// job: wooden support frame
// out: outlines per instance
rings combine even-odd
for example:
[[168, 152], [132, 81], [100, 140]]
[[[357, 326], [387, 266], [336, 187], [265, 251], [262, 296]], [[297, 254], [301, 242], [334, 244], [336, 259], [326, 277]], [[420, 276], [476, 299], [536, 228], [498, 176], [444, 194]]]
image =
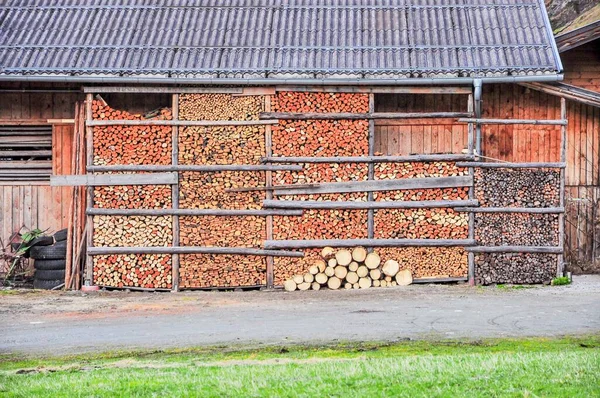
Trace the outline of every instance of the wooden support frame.
[[[467, 278], [471, 286], [475, 286], [475, 261], [473, 253], [467, 253], [468, 269], [468, 273]], [[468, 155], [473, 156], [475, 152], [475, 128], [474, 123], [470, 122], [468, 124]], [[475, 218], [473, 212], [469, 212], [468, 217], [468, 238], [475, 241]], [[468, 98], [467, 107], [467, 112], [473, 113], [475, 108], [474, 105], [474, 94], [470, 93]], [[468, 193], [469, 200], [475, 200], [474, 190], [474, 186], [470, 186]], [[474, 179], [474, 168], [469, 165], [468, 170], [469, 176]]]
[[[560, 161], [566, 164], [567, 127], [567, 125], [562, 125], [561, 130], [561, 144]], [[560, 207], [565, 208], [565, 179], [566, 177], [565, 168], [561, 168], [560, 173], [560, 186], [559, 199]], [[561, 246], [565, 244], [565, 219], [564, 212], [559, 214], [559, 240]], [[562, 250], [557, 259], [557, 277], [563, 276], [564, 272], [564, 252]], [[567, 106], [565, 98], [561, 98], [560, 102], [561, 106], [561, 119], [567, 120]]]
[[400, 163], [405, 162], [427, 162], [450, 161], [471, 161], [475, 159], [474, 155], [456, 154], [430, 154], [426, 155], [385, 156], [344, 157], [266, 157], [260, 161], [267, 163], [391, 163], [396, 162]]
[[459, 118], [458, 122], [463, 123], [477, 123], [487, 125], [493, 124], [500, 125], [518, 125], [516, 124], [525, 125], [549, 125], [566, 126], [568, 121], [564, 118], [557, 120], [548, 120], [526, 119], [496, 119], [488, 118], [490, 119], [478, 118]]
[[242, 94], [244, 89], [240, 87], [174, 87], [152, 86], [138, 86], [134, 87], [124, 86], [84, 86], [82, 90], [85, 94], [125, 93], [136, 94], [134, 93], [145, 94], [151, 93], [162, 94], [198, 93], [234, 94]]
[[176, 217], [183, 216], [216, 216], [227, 217], [262, 216], [266, 217], [271, 216], [302, 216], [303, 212], [301, 209], [286, 209], [264, 210], [210, 209], [181, 209], [177, 206], [170, 209], [118, 209], [92, 208], [87, 209], [86, 213], [92, 215], [123, 216], [172, 216]]
[[453, 208], [457, 211], [468, 206], [478, 206], [479, 202], [473, 199], [467, 200], [441, 200], [437, 201], [433, 200], [427, 201], [369, 201], [365, 202], [357, 201], [307, 201], [285, 200], [267, 200], [263, 201], [263, 206], [267, 208], [288, 209], [382, 209], [413, 209], [436, 208]]
[[90, 248], [89, 255], [93, 256], [100, 255], [108, 255], [113, 254], [117, 255], [128, 254], [216, 254], [241, 255], [265, 256], [286, 257], [303, 257], [305, 253], [297, 251], [273, 250], [261, 249], [242, 247], [209, 247], [187, 246], [171, 247], [173, 246], [167, 246], [163, 247], [96, 247]]
[[366, 113], [321, 113], [317, 112], [311, 113], [279, 112], [263, 112], [258, 116], [262, 120], [274, 119], [297, 120], [338, 120], [343, 119], [347, 120], [374, 119], [403, 119], [426, 118], [467, 118], [473, 116], [473, 113], [457, 112], [432, 112], [410, 113], [386, 112], [372, 112]]
[[494, 207], [458, 207], [454, 210], [458, 212], [483, 213], [509, 213], [532, 214], [560, 214], [565, 212], [564, 207], [542, 208], [527, 208], [505, 207], [500, 208]]
[[474, 253], [525, 253], [560, 254], [564, 251], [562, 246], [555, 247], [553, 246], [473, 246], [471, 247], [466, 247], [466, 251]]
[[[274, 264], [274, 257], [270, 256], [266, 256], [266, 280], [267, 288], [271, 289], [274, 288], [275, 273]], [[272, 149], [272, 130], [270, 124], [265, 127], [265, 153], [267, 157], [272, 157], [273, 154]], [[268, 215], [265, 221], [266, 225], [266, 240], [273, 240], [273, 219], [272, 215]], [[272, 187], [272, 177], [273, 165], [269, 165], [270, 169], [265, 172], [265, 185], [268, 189]], [[270, 112], [271, 110], [271, 96], [264, 96], [264, 110]], [[269, 189], [265, 194], [267, 200], [273, 199], [273, 191]]]
[[[369, 119], [368, 144], [368, 154], [370, 157], [374, 156], [375, 148], [375, 123], [373, 119]], [[374, 239], [375, 234], [374, 225], [374, 209], [369, 207], [367, 214], [367, 239]], [[375, 114], [375, 101], [374, 94], [370, 93], [369, 96], [369, 113]], [[370, 162], [368, 165], [368, 181], [374, 181], [374, 163]], [[372, 204], [374, 200], [374, 196], [373, 191], [367, 191], [367, 203]], [[367, 248], [369, 252], [373, 250], [372, 246]]]
[[[86, 241], [86, 247], [84, 285], [93, 285], [93, 260], [89, 251], [93, 249], [93, 235], [94, 231], [93, 218], [91, 215], [86, 215], [86, 225], [87, 233], [85, 237]], [[86, 95], [85, 108], [85, 115], [86, 125], [85, 129], [86, 135], [86, 173], [88, 173], [87, 168], [93, 165], [93, 128], [88, 124], [93, 120], [92, 113], [93, 94], [89, 93]], [[86, 207], [94, 207], [94, 188], [90, 186], [86, 187], [87, 202]]]
[[97, 186], [120, 185], [173, 185], [177, 184], [177, 173], [167, 172], [168, 173], [133, 174], [108, 174], [98, 175], [94, 174], [80, 175], [63, 175], [51, 176], [50, 181], [50, 185], [55, 186]]
[[323, 240], [267, 240], [264, 245], [266, 249], [297, 249], [316, 248], [328, 246], [333, 247], [353, 247], [357, 246], [372, 247], [465, 247], [475, 245], [475, 241], [471, 239], [373, 239], [327, 239]]
[[206, 121], [202, 120], [192, 121], [178, 120], [146, 119], [144, 120], [95, 120], [89, 123], [90, 126], [185, 126], [204, 126], [208, 127], [215, 126], [243, 126], [268, 125], [279, 124], [278, 120], [228, 120]]
[[566, 168], [566, 162], [543, 162], [521, 163], [512, 163], [476, 162], [457, 162], [457, 167], [467, 167], [490, 168], [551, 168], [562, 169]]
[[[179, 198], [180, 194], [179, 189], [179, 173], [176, 173], [176, 183], [172, 185], [171, 190], [172, 209], [174, 213], [172, 217], [172, 245], [176, 247], [180, 245], [180, 221], [178, 212], [179, 210]], [[171, 258], [172, 264], [172, 283], [171, 290], [175, 292], [179, 291], [180, 279], [180, 260], [179, 253], [173, 253]], [[179, 126], [172, 126], [172, 167], [177, 168], [178, 166], [179, 152]], [[172, 116], [174, 120], [179, 120], [179, 93], [172, 94]]]
[[472, 91], [470, 87], [462, 86], [314, 86], [278, 85], [274, 87], [276, 91], [320, 92], [364, 93], [393, 94], [470, 94]]
[[113, 172], [117, 171], [134, 172], [172, 172], [176, 171], [181, 172], [206, 172], [229, 171], [300, 171], [304, 168], [300, 165], [115, 165], [113, 166], [92, 166], [88, 169], [93, 172]]

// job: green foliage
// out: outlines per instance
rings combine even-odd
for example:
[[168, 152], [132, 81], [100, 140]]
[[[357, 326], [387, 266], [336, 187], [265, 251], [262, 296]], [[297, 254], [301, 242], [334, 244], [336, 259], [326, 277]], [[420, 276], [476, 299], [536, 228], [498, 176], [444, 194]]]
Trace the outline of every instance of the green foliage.
[[552, 286], [556, 286], [565, 285], [571, 284], [571, 280], [566, 276], [562, 276], [564, 277], [558, 277], [553, 279], [551, 283]]

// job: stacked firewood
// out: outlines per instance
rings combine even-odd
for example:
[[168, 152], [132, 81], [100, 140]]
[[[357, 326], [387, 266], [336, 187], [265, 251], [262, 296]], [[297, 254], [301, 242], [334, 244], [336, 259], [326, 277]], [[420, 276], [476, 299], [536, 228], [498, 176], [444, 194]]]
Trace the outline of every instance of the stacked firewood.
[[115, 287], [119, 288], [132, 287], [155, 289], [170, 289], [172, 285], [172, 264], [170, 255], [158, 254], [130, 254], [128, 255], [107, 255], [95, 256], [93, 260], [94, 265], [93, 274], [95, 283], [100, 286]]
[[375, 201], [417, 201], [440, 200], [463, 200], [468, 199], [468, 187], [461, 187], [459, 188], [441, 188], [417, 190], [396, 190], [380, 192], [374, 192], [373, 196]]
[[251, 247], [258, 248], [262, 247], [266, 232], [266, 222], [264, 217], [252, 216], [194, 216], [190, 217], [180, 217], [180, 241], [182, 246], [231, 247]]
[[94, 233], [93, 240], [94, 246], [101, 247], [122, 247], [133, 246], [137, 247], [152, 246], [170, 246], [172, 243], [172, 217], [168, 216], [93, 216], [94, 228]]
[[179, 135], [179, 164], [186, 165], [217, 164], [259, 164], [261, 159], [265, 154], [265, 126], [219, 126], [217, 127], [187, 127], [180, 130]]
[[349, 289], [364, 289], [372, 287], [384, 287], [400, 285], [407, 285], [412, 283], [412, 273], [393, 259], [382, 260], [381, 256], [376, 252], [368, 253], [365, 248], [359, 247], [352, 249], [343, 249], [335, 250], [329, 246], [321, 249], [320, 258], [313, 260], [304, 273], [299, 273], [286, 280], [283, 285], [286, 291], [303, 290], [319, 290], [324, 287], [334, 290], [342, 288]]
[[180, 287], [185, 288], [235, 287], [252, 286], [262, 286], [266, 285], [266, 262], [265, 257], [253, 256], [229, 255], [191, 254], [180, 255]]
[[459, 176], [469, 175], [466, 168], [456, 166], [456, 162], [403, 162], [401, 163], [379, 163], [374, 165], [374, 176], [376, 180], [410, 178], [442, 177]]
[[229, 94], [206, 94], [192, 93], [179, 95], [179, 120], [258, 120], [260, 112], [264, 111], [264, 98], [261, 96], [236, 96]]
[[367, 210], [340, 210], [305, 210], [302, 216], [274, 216], [273, 221], [274, 225], [273, 230], [274, 239], [282, 240], [295, 239], [342, 239], [367, 238]]
[[[129, 164], [142, 165], [166, 165], [171, 164], [171, 136], [172, 132], [170, 126], [118, 126], [94, 126], [93, 155], [93, 164], [98, 165], [125, 165]], [[138, 120], [147, 119], [172, 120], [172, 113], [170, 109], [164, 108], [147, 118], [142, 115], [137, 115], [113, 109], [101, 101], [94, 101], [92, 105], [93, 116], [94, 120]]]
[[480, 168], [475, 171], [475, 195], [481, 206], [492, 207], [558, 207], [560, 203], [560, 173], [558, 169], [506, 169]]
[[468, 236], [468, 215], [465, 213], [458, 213], [451, 209], [441, 208], [437, 209], [388, 209], [376, 210], [374, 216], [375, 230], [375, 238], [390, 239], [466, 239]]
[[103, 186], [94, 188], [94, 207], [98, 208], [119, 209], [152, 209], [171, 208], [171, 187], [162, 185], [129, 185], [125, 186]]
[[533, 284], [536, 283], [546, 283], [550, 281], [556, 276], [557, 262], [557, 256], [550, 254], [526, 253], [484, 253], [475, 256], [475, 269], [476, 283], [485, 285], [495, 283]]
[[403, 270], [405, 268], [410, 270], [415, 278], [436, 278], [459, 277], [466, 277], [468, 270], [468, 261], [467, 254], [463, 248], [457, 247], [408, 247], [404, 248], [381, 248], [377, 250], [383, 258], [394, 258], [401, 266]]
[[216, 209], [220, 208], [225, 209], [261, 209], [265, 198], [265, 191], [238, 192], [230, 192], [226, 190], [237, 188], [248, 187], [265, 187], [265, 177], [264, 172], [221, 171], [219, 172], [185, 172], [180, 174], [180, 207], [185, 208]]
[[505, 245], [514, 246], [559, 246], [558, 221], [558, 214], [501, 213], [478, 213], [475, 217], [475, 237], [479, 245], [490, 246], [501, 246]]
[[278, 92], [277, 95], [271, 97], [271, 104], [273, 111], [280, 112], [298, 112], [303, 113], [324, 112], [347, 113], [367, 113], [369, 110], [369, 94], [341, 93], [298, 92]]

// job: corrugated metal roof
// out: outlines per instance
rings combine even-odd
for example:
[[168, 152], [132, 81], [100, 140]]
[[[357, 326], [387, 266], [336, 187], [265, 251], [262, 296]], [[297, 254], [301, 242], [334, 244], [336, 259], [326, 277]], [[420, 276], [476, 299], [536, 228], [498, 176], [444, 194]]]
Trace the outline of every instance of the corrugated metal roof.
[[232, 78], [306, 77], [311, 78], [345, 77], [368, 78], [509, 76], [560, 73], [560, 62], [556, 53], [543, 2], [538, 0], [191, 0], [5, 0], [0, 3], [0, 75], [141, 76]]

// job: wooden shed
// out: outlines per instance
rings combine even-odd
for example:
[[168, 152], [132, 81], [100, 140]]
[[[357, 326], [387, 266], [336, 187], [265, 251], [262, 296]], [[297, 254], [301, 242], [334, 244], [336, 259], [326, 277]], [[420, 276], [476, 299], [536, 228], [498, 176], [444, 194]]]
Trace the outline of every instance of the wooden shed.
[[[419, 281], [468, 281], [472, 283], [541, 283], [563, 272], [565, 182], [578, 187], [581, 162], [568, 144], [582, 135], [566, 121], [578, 117], [582, 106], [543, 90], [564, 79], [562, 65], [542, 1], [433, 2], [424, 0], [373, 2], [328, 1], [316, 6], [304, 1], [263, 1], [237, 0], [148, 6], [115, 0], [74, 7], [63, 1], [26, 1], [0, 8], [3, 45], [0, 51], [0, 129], [3, 239], [22, 228], [69, 228], [67, 286], [76, 288], [82, 283], [121, 288], [178, 290], [195, 288], [279, 286], [290, 276], [305, 272], [324, 246], [347, 247], [364, 246], [397, 261]], [[594, 165], [588, 173], [592, 180], [598, 172]]]

